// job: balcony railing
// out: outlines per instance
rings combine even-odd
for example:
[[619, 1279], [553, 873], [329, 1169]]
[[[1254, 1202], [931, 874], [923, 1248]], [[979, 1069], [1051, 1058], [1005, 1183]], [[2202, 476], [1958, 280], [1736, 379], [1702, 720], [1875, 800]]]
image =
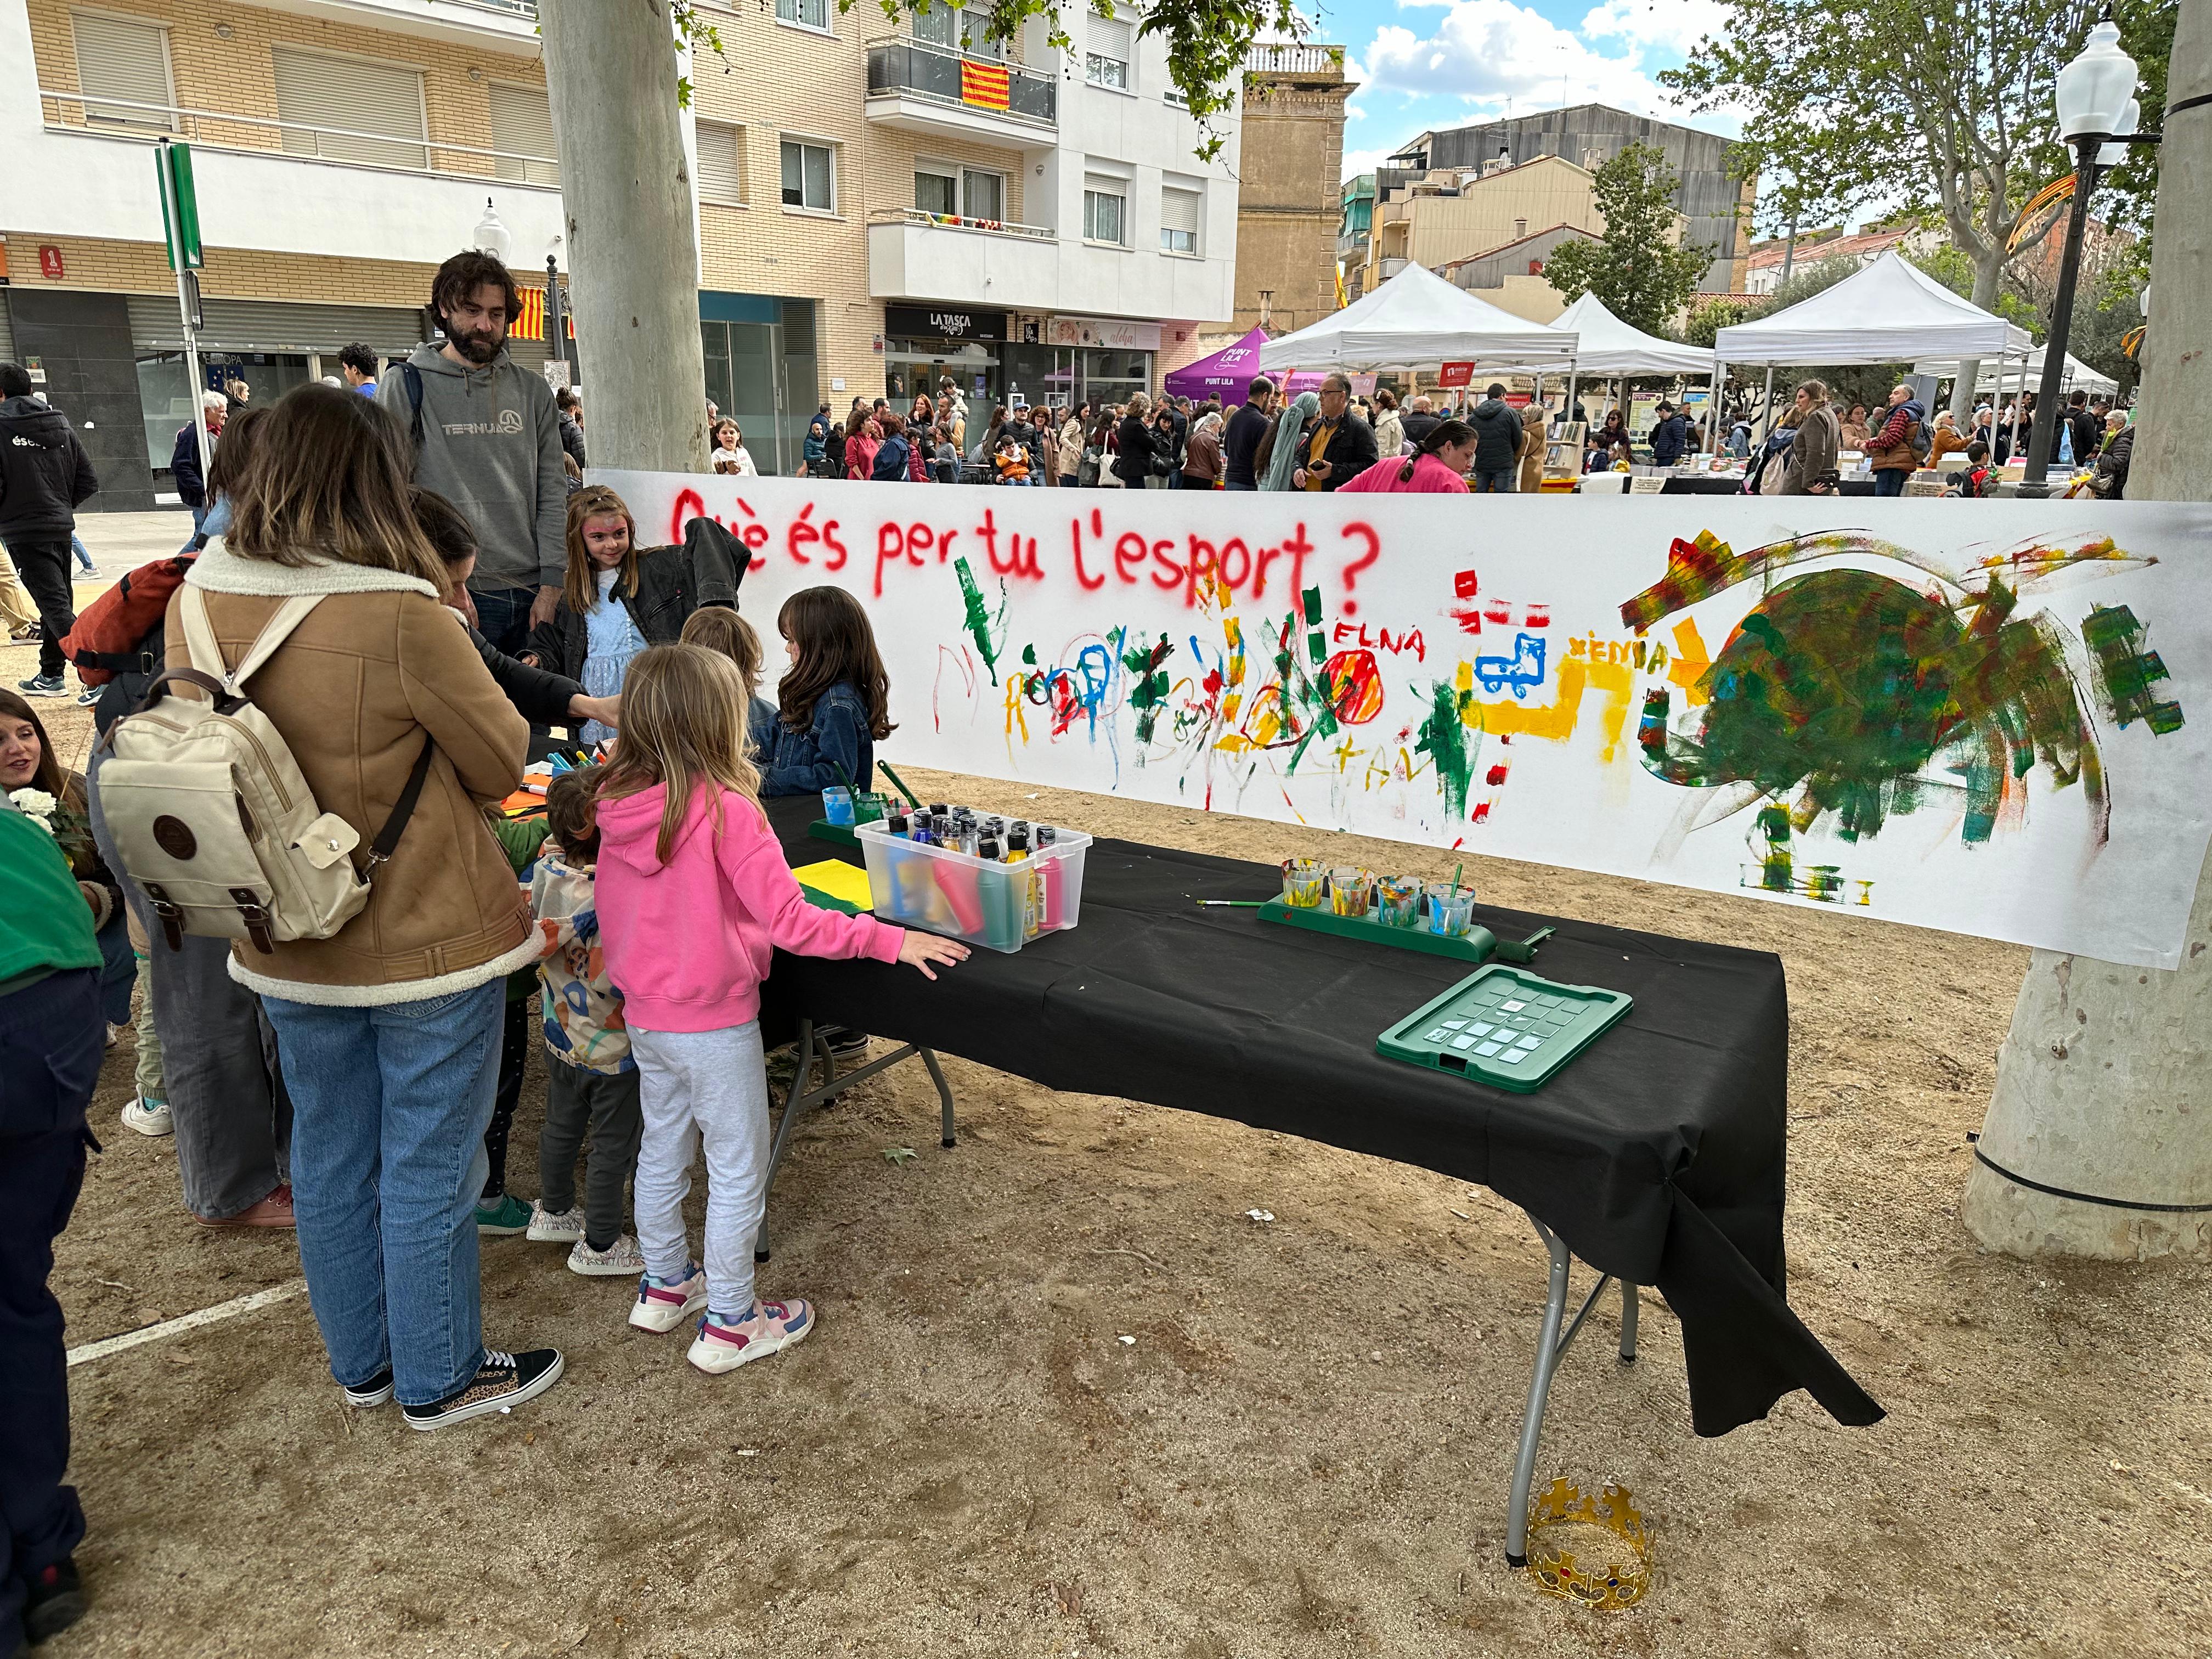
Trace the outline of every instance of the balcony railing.
[[912, 208], [883, 208], [871, 210], [866, 218], [870, 224], [902, 224], [968, 231], [1047, 241], [1055, 240], [1058, 234], [1050, 228], [933, 212]]
[[1316, 74], [1336, 73], [1340, 78], [1345, 63], [1345, 50], [1341, 46], [1284, 44], [1256, 44], [1248, 48], [1244, 67], [1248, 71], [1261, 73]]
[[40, 88], [43, 122], [48, 130], [150, 143], [166, 136], [184, 137], [198, 148], [314, 161], [425, 176], [489, 179], [557, 188], [557, 159], [445, 142], [183, 106]]
[[[1001, 114], [1048, 126], [1056, 124], [1056, 80], [1014, 64], [975, 58], [923, 43], [902, 39], [870, 44], [867, 60], [867, 93], [869, 96], [905, 96], [987, 114]], [[1001, 71], [1007, 76], [1007, 102], [1004, 106], [975, 96], [979, 79], [994, 79]]]

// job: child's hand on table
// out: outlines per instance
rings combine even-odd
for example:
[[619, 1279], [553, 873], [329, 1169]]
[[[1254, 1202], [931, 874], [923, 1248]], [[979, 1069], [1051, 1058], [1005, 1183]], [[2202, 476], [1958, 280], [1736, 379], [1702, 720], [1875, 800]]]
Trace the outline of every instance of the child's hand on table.
[[970, 949], [964, 944], [910, 928], [905, 933], [897, 959], [901, 963], [915, 966], [927, 978], [933, 981], [938, 977], [930, 966], [933, 963], [950, 966], [965, 960]]

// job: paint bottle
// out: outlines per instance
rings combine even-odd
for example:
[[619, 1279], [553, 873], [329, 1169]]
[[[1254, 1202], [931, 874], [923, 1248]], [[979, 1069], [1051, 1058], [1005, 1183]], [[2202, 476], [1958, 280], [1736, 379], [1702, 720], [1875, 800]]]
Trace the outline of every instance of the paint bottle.
[[1055, 931], [1063, 926], [1064, 884], [1065, 875], [1060, 859], [1054, 854], [1056, 833], [1051, 825], [1039, 825], [1036, 831], [1039, 931]]
[[951, 809], [945, 803], [933, 803], [928, 809], [933, 817], [943, 817], [949, 815]]
[[[983, 941], [988, 948], [1006, 951], [1018, 950], [1022, 941], [1020, 904], [1016, 890], [1016, 877], [1001, 868], [987, 867], [977, 872], [977, 884], [981, 912]], [[987, 866], [996, 865], [1001, 857], [1001, 845], [995, 837], [981, 837], [976, 856], [986, 862]]]
[[949, 909], [955, 929], [964, 937], [981, 939], [984, 934], [984, 915], [980, 895], [979, 877], [981, 872], [973, 865], [952, 857], [930, 858], [931, 873], [945, 908]]
[[891, 836], [902, 839], [908, 838], [911, 825], [908, 817], [902, 814], [895, 814], [886, 821], [886, 830]]
[[1008, 832], [1006, 856], [1007, 865], [1018, 866], [1012, 875], [1020, 907], [1022, 936], [1024, 940], [1036, 937], [1040, 930], [1041, 896], [1038, 888], [1039, 866], [1032, 863], [1027, 828], [1018, 825]]

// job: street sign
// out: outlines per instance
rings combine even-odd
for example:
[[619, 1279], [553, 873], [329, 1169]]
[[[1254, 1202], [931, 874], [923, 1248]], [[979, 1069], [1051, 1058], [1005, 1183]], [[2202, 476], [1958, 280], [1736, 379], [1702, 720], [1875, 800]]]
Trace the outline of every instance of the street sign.
[[155, 145], [155, 156], [164, 221], [165, 240], [172, 270], [198, 270], [204, 264], [190, 148], [185, 143], [164, 141]]

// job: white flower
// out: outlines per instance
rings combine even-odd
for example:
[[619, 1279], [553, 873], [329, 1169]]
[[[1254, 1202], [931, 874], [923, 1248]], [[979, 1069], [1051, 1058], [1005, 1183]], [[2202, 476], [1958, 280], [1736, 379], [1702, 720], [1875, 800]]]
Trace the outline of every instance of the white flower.
[[55, 832], [51, 818], [58, 805], [56, 799], [51, 793], [33, 788], [27, 787], [11, 792], [9, 798], [12, 804], [26, 815], [40, 823], [51, 836]]

